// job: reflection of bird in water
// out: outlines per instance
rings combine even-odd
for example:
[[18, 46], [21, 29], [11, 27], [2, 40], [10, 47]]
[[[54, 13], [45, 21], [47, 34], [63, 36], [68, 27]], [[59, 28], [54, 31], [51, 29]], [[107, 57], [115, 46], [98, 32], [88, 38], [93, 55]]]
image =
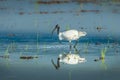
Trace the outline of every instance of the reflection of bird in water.
[[54, 67], [58, 70], [60, 67], [60, 58], [58, 57], [57, 61], [57, 65], [54, 63], [53, 58], [51, 61]]
[[53, 58], [51, 61], [54, 67], [58, 70], [60, 67], [60, 62], [63, 63], [75, 65], [75, 64], [82, 63], [86, 61], [85, 58], [81, 58], [78, 54], [73, 54], [69, 53], [67, 54], [60, 54], [58, 58], [57, 59], [57, 64], [54, 63]]
[[[70, 45], [70, 51], [71, 49], [72, 45], [71, 47], [71, 41], [75, 40], [77, 40], [81, 37], [86, 35], [88, 33], [80, 31], [74, 29], [63, 31], [65, 32], [60, 32], [60, 26], [57, 24], [53, 30], [52, 33], [53, 36], [53, 33], [56, 29], [57, 31], [57, 35], [58, 33], [59, 40], [65, 40], [69, 41]], [[78, 41], [76, 41], [76, 42], [77, 42]]]
[[61, 54], [59, 55], [60, 61], [60, 62], [68, 64], [76, 64], [80, 63], [85, 62], [85, 58], [81, 58], [78, 54], [73, 54], [69, 53], [67, 54]]

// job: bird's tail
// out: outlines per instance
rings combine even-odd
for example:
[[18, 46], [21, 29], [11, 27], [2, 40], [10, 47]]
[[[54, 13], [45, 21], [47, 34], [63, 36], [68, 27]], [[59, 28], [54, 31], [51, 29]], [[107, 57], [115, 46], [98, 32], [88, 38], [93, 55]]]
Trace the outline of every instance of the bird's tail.
[[62, 33], [60, 31], [59, 36], [59, 40], [63, 40]]

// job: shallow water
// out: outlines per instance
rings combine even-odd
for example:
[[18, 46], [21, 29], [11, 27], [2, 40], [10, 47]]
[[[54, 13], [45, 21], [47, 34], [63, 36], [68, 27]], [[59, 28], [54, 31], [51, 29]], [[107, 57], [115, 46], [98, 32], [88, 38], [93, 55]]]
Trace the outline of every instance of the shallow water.
[[[119, 29], [120, 21], [119, 23], [120, 15], [120, 0], [68, 0], [64, 2], [64, 0], [0, 0], [0, 80], [120, 80], [120, 63], [119, 65], [120, 57], [120, 38], [119, 33], [120, 33]], [[78, 30], [87, 32], [87, 35], [79, 40], [80, 43], [77, 45], [77, 49], [80, 50], [79, 55], [85, 58], [86, 62], [74, 65], [65, 64], [61, 63], [60, 68], [56, 70], [51, 61], [52, 58], [56, 64], [57, 60], [59, 54], [64, 53], [69, 53], [69, 43], [64, 41], [60, 44], [57, 36], [55, 33], [51, 38], [51, 32], [56, 24], [59, 24], [61, 31], [72, 29], [76, 29]], [[94, 60], [100, 57], [103, 49], [103, 52], [106, 47], [107, 51], [105, 54], [105, 60], [95, 61]], [[23, 59], [19, 58], [22, 56], [26, 56], [39, 57], [37, 58]], [[72, 53], [76, 53], [74, 49], [72, 49]]]
[[[119, 74], [120, 72], [120, 63], [119, 65], [120, 58], [120, 54], [119, 50], [120, 46], [119, 44], [115, 45], [113, 45], [113, 43], [108, 44], [104, 44], [96, 45], [92, 43], [91, 43], [88, 45], [85, 44], [87, 43], [79, 43], [77, 47], [79, 50], [80, 48], [80, 56], [86, 58], [87, 61], [86, 62], [74, 65], [65, 64], [61, 63], [60, 66], [60, 67], [57, 71], [54, 67], [51, 62], [51, 59], [53, 59], [55, 63], [57, 63], [57, 59], [59, 54], [64, 53], [68, 53], [69, 51], [69, 47], [68, 43], [65, 42], [61, 44], [57, 43], [38, 44], [37, 48], [35, 43], [15, 43], [12, 49], [10, 46], [8, 50], [9, 54], [9, 58], [4, 58], [0, 57], [0, 80], [49, 80], [81, 80], [79, 79], [86, 80], [119, 80], [120, 78]], [[101, 50], [105, 48], [106, 47], [107, 47], [107, 51], [105, 56], [105, 60], [104, 61], [100, 61], [96, 62], [93, 60], [101, 56]], [[5, 55], [6, 50], [9, 44], [11, 47], [11, 44], [0, 43], [0, 55]], [[30, 59], [29, 60], [25, 59], [20, 59], [20, 55], [21, 57], [23, 55], [29, 55], [34, 56], [34, 55], [38, 56], [38, 58]], [[74, 49], [73, 48], [72, 53], [74, 53]]]

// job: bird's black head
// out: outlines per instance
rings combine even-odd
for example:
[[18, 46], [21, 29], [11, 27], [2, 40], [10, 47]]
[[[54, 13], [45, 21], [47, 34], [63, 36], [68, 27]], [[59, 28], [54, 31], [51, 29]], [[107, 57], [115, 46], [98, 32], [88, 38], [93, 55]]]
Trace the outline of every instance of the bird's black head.
[[52, 31], [52, 36], [55, 30], [57, 30], [57, 35], [58, 35], [60, 30], [60, 26], [57, 24]]

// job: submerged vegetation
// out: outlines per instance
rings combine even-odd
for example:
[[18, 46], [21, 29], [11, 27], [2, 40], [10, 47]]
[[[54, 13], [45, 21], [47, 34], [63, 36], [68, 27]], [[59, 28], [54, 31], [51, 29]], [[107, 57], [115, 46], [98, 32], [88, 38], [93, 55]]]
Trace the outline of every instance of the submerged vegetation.
[[0, 56], [2, 58], [9, 58], [9, 51], [10, 45], [8, 45], [6, 50], [5, 51], [4, 55]]

